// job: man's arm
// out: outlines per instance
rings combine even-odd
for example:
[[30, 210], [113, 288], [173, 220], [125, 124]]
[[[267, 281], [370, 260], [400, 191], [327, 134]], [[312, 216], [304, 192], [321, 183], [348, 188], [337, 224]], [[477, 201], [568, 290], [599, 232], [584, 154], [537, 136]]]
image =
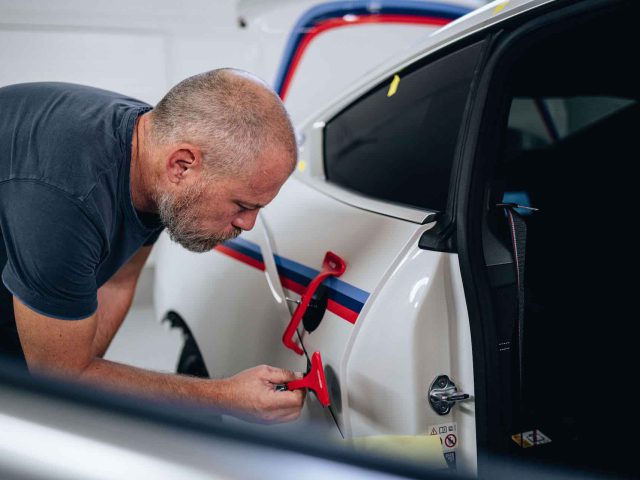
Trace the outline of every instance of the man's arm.
[[225, 409], [238, 415], [265, 422], [284, 422], [298, 418], [304, 399], [303, 391], [285, 392], [275, 391], [273, 385], [290, 381], [300, 376], [288, 371], [266, 366], [257, 367], [242, 372], [231, 378], [218, 380], [202, 379], [179, 375], [157, 373], [101, 359], [96, 356], [95, 338], [98, 331], [98, 313], [82, 320], [59, 320], [42, 315], [30, 309], [14, 296], [14, 311], [20, 339], [28, 366], [30, 371], [63, 376], [100, 387], [149, 397], [193, 401]]
[[135, 255], [117, 271], [115, 275], [106, 282], [98, 291], [97, 327], [93, 343], [93, 354], [97, 357], [103, 357], [117, 331], [120, 327], [131, 305], [141, 271], [152, 249], [152, 245], [141, 247]]

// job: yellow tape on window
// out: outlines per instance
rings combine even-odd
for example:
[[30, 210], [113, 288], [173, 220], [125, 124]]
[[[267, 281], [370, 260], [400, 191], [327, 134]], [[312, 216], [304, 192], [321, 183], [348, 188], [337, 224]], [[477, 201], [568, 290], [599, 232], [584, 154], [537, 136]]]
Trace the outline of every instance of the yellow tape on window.
[[494, 8], [493, 15], [495, 15], [504, 9], [509, 2], [509, 0], [504, 0], [504, 1], [500, 3]]
[[399, 83], [400, 83], [400, 79], [399, 75], [395, 74], [389, 87], [389, 89], [387, 95], [389, 97], [393, 96], [397, 91]]

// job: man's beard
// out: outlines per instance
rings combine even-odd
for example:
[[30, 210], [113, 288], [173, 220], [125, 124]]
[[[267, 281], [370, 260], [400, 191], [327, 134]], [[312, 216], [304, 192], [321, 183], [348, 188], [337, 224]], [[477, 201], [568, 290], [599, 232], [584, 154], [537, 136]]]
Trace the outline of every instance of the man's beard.
[[197, 228], [198, 221], [196, 207], [205, 185], [201, 183], [189, 187], [180, 198], [173, 197], [167, 193], [161, 193], [157, 200], [160, 218], [172, 241], [178, 243], [188, 250], [196, 253], [200, 253], [209, 251], [219, 244], [227, 240], [235, 238], [243, 231], [235, 226], [230, 233], [220, 233], [212, 235], [204, 232]]

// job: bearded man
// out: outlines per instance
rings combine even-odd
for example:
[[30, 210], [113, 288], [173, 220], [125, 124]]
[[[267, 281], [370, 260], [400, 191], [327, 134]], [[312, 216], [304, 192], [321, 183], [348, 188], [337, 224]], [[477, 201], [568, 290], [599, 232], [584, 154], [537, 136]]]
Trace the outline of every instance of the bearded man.
[[18, 360], [31, 371], [70, 377], [79, 381], [158, 397], [197, 400], [262, 421], [283, 422], [298, 417], [304, 400], [303, 392], [276, 392], [273, 386], [296, 379], [299, 374], [267, 366], [254, 367], [228, 379], [203, 379], [152, 372], [108, 361], [102, 358], [129, 309], [141, 269], [163, 227], [172, 239], [193, 252], [204, 252], [254, 226], [259, 209], [270, 202], [296, 166], [297, 150], [291, 122], [278, 96], [261, 80], [240, 70], [220, 69], [191, 77], [176, 85], [153, 109], [143, 102], [115, 93], [83, 86], [59, 83], [30, 83], [0, 88], [0, 260], [3, 284], [0, 288], [0, 353]]

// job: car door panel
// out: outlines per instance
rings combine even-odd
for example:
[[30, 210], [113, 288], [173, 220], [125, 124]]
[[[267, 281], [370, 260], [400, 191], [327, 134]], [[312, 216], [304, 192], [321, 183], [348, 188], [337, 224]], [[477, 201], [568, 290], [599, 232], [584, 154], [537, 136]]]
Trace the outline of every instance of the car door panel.
[[[306, 354], [321, 351], [330, 393], [332, 415], [342, 433], [346, 438], [390, 434], [416, 435], [428, 433], [429, 426], [456, 422], [461, 444], [469, 443], [469, 452], [475, 452], [474, 404], [452, 410], [447, 416], [439, 416], [428, 406], [427, 395], [429, 385], [439, 374], [446, 374], [456, 381], [460, 390], [473, 395], [473, 371], [470, 355], [464, 352], [471, 345], [456, 255], [423, 250], [417, 246], [421, 235], [435, 224], [422, 225], [353, 208], [305, 185], [295, 178], [286, 183], [277, 200], [263, 212], [271, 228], [278, 257], [294, 263], [319, 266], [326, 251], [334, 251], [346, 261], [347, 269], [340, 278], [331, 278], [325, 283], [330, 290], [344, 294], [338, 301], [343, 304], [356, 300], [365, 300], [353, 321], [329, 308], [316, 330], [310, 333], [299, 328]], [[285, 279], [283, 283], [289, 295], [296, 297], [302, 290], [291, 290]], [[307, 283], [317, 272], [316, 268], [307, 272]], [[294, 201], [297, 208], [281, 214]]]
[[438, 375], [445, 374], [454, 380], [459, 390], [473, 396], [473, 372], [468, 323], [458, 264], [456, 255], [417, 249], [418, 232], [377, 292], [373, 295], [365, 315], [351, 339], [342, 366], [348, 390], [345, 400], [350, 414], [344, 429], [346, 434], [354, 437], [387, 434], [421, 435], [431, 433], [432, 426], [448, 423], [457, 424], [458, 449], [461, 453], [459, 462], [465, 463], [471, 470], [475, 463], [475, 415], [473, 401], [459, 403], [448, 415], [440, 416], [430, 406], [427, 399], [430, 384]]
[[[393, 262], [397, 251], [406, 241], [406, 236], [415, 231], [418, 225], [407, 222], [397, 225], [398, 221], [381, 215], [356, 210], [321, 193], [309, 188], [303, 183], [294, 178], [287, 182], [274, 202], [262, 212], [270, 228], [282, 282], [291, 297], [298, 298], [311, 279], [317, 274], [326, 251], [332, 251], [342, 257], [347, 263], [347, 270], [339, 279], [331, 278], [326, 283], [329, 293], [329, 305], [321, 323], [311, 335], [299, 329], [308, 355], [320, 349], [325, 366], [336, 372], [335, 379], [339, 382], [339, 367], [348, 341], [359, 319], [369, 297], [369, 291], [374, 289], [378, 281]], [[292, 202], [300, 207], [295, 209], [287, 208]], [[380, 231], [381, 235], [371, 236], [370, 231]], [[340, 399], [332, 398], [332, 403], [342, 403]], [[340, 412], [334, 411], [336, 418], [340, 418]], [[354, 227], [346, 229], [345, 224]]]

